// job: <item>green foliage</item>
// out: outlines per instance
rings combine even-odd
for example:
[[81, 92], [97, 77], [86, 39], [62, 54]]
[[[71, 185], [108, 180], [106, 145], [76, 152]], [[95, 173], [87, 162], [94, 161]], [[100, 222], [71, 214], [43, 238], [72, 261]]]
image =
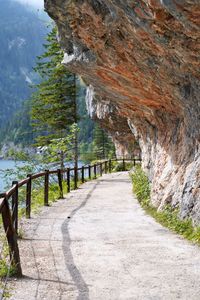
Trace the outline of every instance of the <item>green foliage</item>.
[[123, 162], [119, 162], [115, 161], [117, 162], [112, 162], [112, 171], [114, 172], [129, 171], [130, 171], [133, 166], [133, 163], [131, 162], [125, 162], [125, 168], [124, 170], [124, 166]]
[[148, 179], [146, 175], [142, 170], [140, 166], [136, 166], [135, 169], [135, 170], [132, 175], [133, 186], [133, 190], [137, 198], [142, 205], [148, 205], [150, 201], [150, 187]]
[[193, 242], [200, 244], [200, 227], [194, 227], [191, 219], [187, 219], [181, 220], [179, 217], [179, 213], [178, 209], [175, 209], [170, 206], [166, 206], [163, 211], [157, 211], [157, 209], [151, 205], [150, 200], [150, 185], [147, 177], [143, 171], [142, 171], [141, 167], [137, 166], [132, 174], [133, 190], [138, 199], [138, 200], [147, 213], [154, 217], [159, 223], [184, 237]]
[[47, 43], [44, 45], [45, 51], [38, 59], [37, 65], [35, 69], [41, 77], [41, 81], [40, 84], [36, 85], [36, 90], [32, 96], [31, 115], [32, 123], [37, 133], [37, 145], [46, 147], [45, 160], [49, 159], [49, 163], [51, 162], [60, 161], [60, 168], [64, 169], [64, 163], [67, 159], [74, 160], [75, 164], [78, 165], [78, 131], [77, 124], [78, 120], [77, 105], [77, 86], [76, 75], [69, 72], [61, 62], [63, 58], [64, 54], [57, 40], [57, 29], [55, 26], [47, 37]]
[[42, 81], [37, 85], [35, 86], [36, 90], [32, 96], [32, 100], [31, 115], [32, 123], [38, 135], [36, 140], [37, 140], [38, 145], [48, 145], [53, 139], [64, 138], [66, 137], [70, 125], [77, 122], [76, 98], [77, 88], [75, 75], [71, 73], [61, 64], [64, 54], [57, 40], [56, 34], [58, 28], [54, 27], [47, 37], [47, 43], [44, 45], [45, 51], [38, 59], [37, 65], [35, 69], [40, 76]]
[[0, 278], [3, 278], [7, 276], [8, 273], [10, 278], [11, 277], [15, 275], [16, 274], [16, 270], [15, 266], [9, 266], [9, 263], [5, 260], [7, 259], [0, 259]]
[[105, 131], [97, 124], [96, 124], [94, 129], [93, 136], [93, 151], [96, 155], [97, 159], [104, 159], [113, 157], [115, 152], [114, 145], [111, 139]]
[[[44, 185], [42, 185], [38, 188], [37, 186], [37, 188], [35, 187], [32, 191], [32, 200], [31, 207], [32, 213], [38, 213], [40, 209], [44, 206]], [[51, 205], [55, 202], [60, 198], [60, 192], [59, 187], [57, 182], [51, 182], [49, 186], [49, 205]], [[63, 181], [63, 190], [64, 194], [67, 194], [67, 186], [65, 181]], [[21, 215], [23, 216], [25, 212], [21, 208]]]
[[[8, 276], [8, 273], [10, 277], [15, 275], [16, 273], [16, 268], [14, 265], [10, 265], [9, 252], [7, 241], [2, 224], [2, 216], [0, 219], [0, 242], [1, 246], [0, 261], [0, 278], [4, 278]], [[0, 287], [1, 289], [1, 285]]]
[[0, 288], [3, 292], [3, 296], [2, 294], [3, 298], [4, 299], [9, 299], [11, 296], [10, 289], [9, 288], [4, 286], [3, 282], [0, 283]]
[[27, 145], [25, 146], [30, 145], [32, 144], [35, 137], [35, 134], [31, 125], [29, 112], [30, 110], [30, 102], [31, 101], [27, 100], [22, 105], [20, 109], [12, 118], [8, 123], [5, 128], [5, 129], [2, 128], [0, 132], [0, 137], [2, 134], [2, 142], [5, 143], [12, 141], [16, 146], [16, 144]]
[[69, 161], [73, 161], [74, 159], [74, 146], [76, 137], [79, 131], [77, 124], [72, 124], [69, 128], [69, 132], [67, 136], [62, 138], [52, 139], [48, 145], [48, 146], [44, 147], [43, 149], [43, 153], [40, 157], [41, 164], [49, 165], [49, 163], [52, 167], [52, 164], [62, 169], [64, 169], [64, 162]]
[[115, 148], [113, 143], [111, 139], [105, 131], [96, 123], [93, 127], [91, 138], [91, 142], [82, 144], [81, 147], [80, 154], [81, 152], [81, 159], [84, 161], [92, 161], [106, 159], [115, 157]]

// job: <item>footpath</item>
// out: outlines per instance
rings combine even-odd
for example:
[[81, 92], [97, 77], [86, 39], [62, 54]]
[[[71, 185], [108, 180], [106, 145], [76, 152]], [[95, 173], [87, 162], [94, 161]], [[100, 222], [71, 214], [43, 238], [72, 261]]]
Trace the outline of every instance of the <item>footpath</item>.
[[132, 186], [127, 172], [104, 175], [99, 179], [85, 183], [79, 189], [68, 194], [66, 199], [57, 201], [53, 206], [43, 208], [40, 214], [27, 221], [24, 226], [25, 232], [22, 239], [19, 243], [23, 275], [22, 279], [9, 282], [9, 286], [11, 294], [10, 300], [40, 300], [44, 299], [53, 300], [121, 300], [200, 300], [200, 248], [184, 240], [163, 227], [143, 211], [132, 193]]

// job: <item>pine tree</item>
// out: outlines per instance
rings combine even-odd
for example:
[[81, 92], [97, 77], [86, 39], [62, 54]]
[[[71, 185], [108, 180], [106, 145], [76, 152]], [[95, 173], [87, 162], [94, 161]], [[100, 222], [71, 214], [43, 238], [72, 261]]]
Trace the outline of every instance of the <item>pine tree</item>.
[[109, 157], [113, 157], [115, 152], [114, 145], [111, 139], [105, 131], [97, 124], [96, 124], [94, 129], [93, 136], [93, 151], [96, 155], [97, 159], [105, 159]]
[[[41, 78], [41, 83], [35, 86], [36, 90], [33, 94], [32, 101], [31, 117], [33, 122], [33, 125], [37, 133], [37, 145], [42, 146], [53, 144], [55, 151], [56, 139], [58, 142], [57, 144], [59, 148], [61, 139], [64, 139], [67, 147], [67, 144], [71, 145], [71, 141], [67, 141], [67, 136], [71, 137], [71, 126], [78, 122], [76, 97], [77, 93], [76, 75], [71, 73], [62, 65], [63, 53], [57, 40], [57, 29], [54, 27], [47, 37], [47, 43], [44, 45], [45, 51], [38, 59], [37, 65], [35, 69], [39, 74]], [[72, 148], [65, 151], [73, 151], [75, 166], [77, 166], [78, 160], [78, 139], [77, 137], [78, 131], [73, 129], [74, 135], [73, 139], [74, 143]], [[58, 149], [62, 169], [64, 162], [65, 154], [62, 149]]]

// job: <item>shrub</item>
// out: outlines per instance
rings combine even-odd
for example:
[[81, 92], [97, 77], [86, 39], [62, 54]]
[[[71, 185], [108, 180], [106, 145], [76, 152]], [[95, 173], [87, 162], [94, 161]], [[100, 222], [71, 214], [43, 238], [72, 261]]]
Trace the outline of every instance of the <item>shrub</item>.
[[193, 227], [192, 220], [188, 218], [183, 220], [179, 219], [179, 210], [168, 205], [163, 210], [158, 212], [156, 208], [151, 205], [150, 200], [150, 184], [146, 175], [143, 171], [140, 166], [136, 166], [134, 171], [132, 174], [133, 190], [139, 202], [146, 212], [155, 218], [159, 223], [184, 237], [193, 242], [200, 244], [200, 227]]
[[[130, 171], [133, 166], [133, 163], [131, 162], [125, 162], [125, 169], [124, 171], [124, 166], [123, 162], [117, 162], [113, 163], [112, 161], [112, 171], [114, 172], [129, 171]], [[114, 163], [114, 167], [113, 165]]]

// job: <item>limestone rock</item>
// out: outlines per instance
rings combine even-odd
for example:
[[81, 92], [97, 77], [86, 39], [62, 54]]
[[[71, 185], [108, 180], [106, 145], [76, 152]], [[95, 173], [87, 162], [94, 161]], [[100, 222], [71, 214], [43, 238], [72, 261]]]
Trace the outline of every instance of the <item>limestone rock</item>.
[[199, 66], [200, 40], [200, 0], [112, 0], [45, 0], [45, 7], [49, 14], [57, 23], [59, 30], [61, 44], [65, 50], [64, 62], [67, 67], [81, 75], [88, 86], [87, 100], [89, 109], [94, 118], [99, 118], [101, 122], [113, 136], [116, 143], [121, 145], [130, 153], [135, 140], [138, 139], [142, 150], [143, 165], [152, 183], [152, 203], [160, 209], [167, 203], [180, 207], [180, 213], [181, 217], [191, 216], [195, 222], [200, 222], [200, 102], [199, 98], [200, 88], [200, 70]]

